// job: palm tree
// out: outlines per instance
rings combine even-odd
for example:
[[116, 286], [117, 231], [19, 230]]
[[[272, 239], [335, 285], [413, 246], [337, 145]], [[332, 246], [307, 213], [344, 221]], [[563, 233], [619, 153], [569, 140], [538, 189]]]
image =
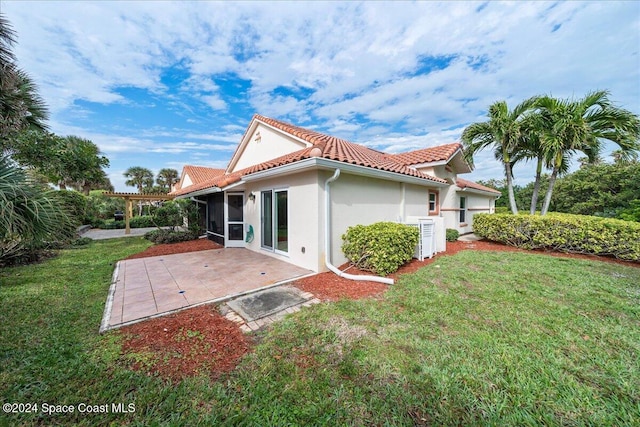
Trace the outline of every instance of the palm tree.
[[[153, 186], [153, 173], [149, 169], [142, 167], [135, 166], [137, 167], [131, 167], [126, 170], [123, 175], [128, 178], [124, 183], [128, 186], [134, 186], [138, 188], [138, 193], [142, 194], [146, 192], [146, 189]], [[139, 207], [139, 211], [138, 215], [142, 215], [142, 201], [140, 201], [138, 205]]]
[[142, 167], [135, 166], [127, 169], [124, 173], [124, 177], [129, 178], [124, 182], [128, 186], [133, 186], [138, 189], [138, 193], [143, 194], [146, 187], [148, 187], [150, 182], [153, 183], [153, 173], [149, 169]]
[[169, 193], [172, 187], [179, 179], [178, 176], [180, 175], [176, 169], [168, 168], [164, 168], [159, 171], [156, 179], [156, 183]]
[[513, 187], [513, 175], [512, 168], [515, 162], [521, 159], [520, 153], [523, 142], [523, 121], [534, 106], [537, 98], [533, 97], [517, 105], [514, 109], [510, 111], [505, 101], [498, 101], [490, 106], [488, 114], [488, 122], [474, 123], [465, 128], [462, 134], [461, 139], [464, 147], [465, 157], [469, 163], [473, 165], [473, 155], [478, 152], [488, 147], [493, 147], [495, 157], [503, 163], [511, 210], [514, 214], [518, 213]]
[[38, 93], [37, 88], [29, 76], [15, 65], [15, 57], [11, 49], [15, 41], [15, 34], [10, 25], [3, 15], [0, 15], [0, 141], [2, 141], [0, 152], [4, 152], [6, 148], [5, 143], [9, 137], [26, 129], [47, 130], [46, 121], [48, 117], [48, 113], [45, 103]]
[[613, 105], [608, 97], [608, 91], [595, 91], [578, 100], [559, 100], [548, 96], [541, 98], [537, 104], [544, 122], [540, 135], [540, 144], [545, 158], [552, 171], [544, 201], [541, 214], [545, 215], [548, 211], [554, 186], [558, 175], [566, 172], [568, 163], [577, 152], [583, 152], [592, 163], [600, 156], [604, 141], [609, 141], [618, 145], [622, 153], [629, 156], [640, 150], [640, 120], [637, 115]]
[[56, 196], [56, 192], [46, 188], [39, 184], [24, 170], [6, 158], [0, 158], [0, 217], [0, 266], [12, 258], [34, 251], [43, 246], [45, 242], [62, 241], [72, 236], [75, 232], [75, 228], [69, 216]]

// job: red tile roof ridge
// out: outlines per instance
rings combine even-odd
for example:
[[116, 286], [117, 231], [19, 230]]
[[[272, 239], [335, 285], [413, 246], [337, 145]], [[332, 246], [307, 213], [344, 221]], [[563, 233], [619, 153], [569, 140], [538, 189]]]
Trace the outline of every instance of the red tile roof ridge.
[[462, 149], [462, 145], [460, 143], [456, 142], [411, 151], [386, 155], [395, 161], [408, 166], [423, 163], [427, 163], [444, 161], [448, 161], [457, 151]]

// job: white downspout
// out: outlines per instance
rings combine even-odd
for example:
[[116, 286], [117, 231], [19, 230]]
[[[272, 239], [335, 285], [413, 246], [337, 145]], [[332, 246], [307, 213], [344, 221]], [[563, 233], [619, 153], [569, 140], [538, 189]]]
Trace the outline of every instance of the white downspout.
[[331, 208], [330, 183], [336, 180], [340, 174], [340, 169], [336, 169], [332, 177], [328, 178], [325, 182], [325, 264], [328, 269], [341, 277], [352, 280], [361, 281], [371, 281], [393, 285], [395, 280], [387, 278], [376, 276], [354, 275], [340, 271], [337, 267], [332, 265], [330, 260], [331, 248]]

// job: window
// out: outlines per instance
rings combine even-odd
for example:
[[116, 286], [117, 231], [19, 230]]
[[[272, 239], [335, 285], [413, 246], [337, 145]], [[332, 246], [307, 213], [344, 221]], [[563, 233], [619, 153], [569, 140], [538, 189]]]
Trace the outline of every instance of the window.
[[439, 213], [438, 210], [438, 193], [436, 192], [429, 191], [428, 196], [429, 214], [432, 215], [436, 215]]
[[462, 223], [466, 223], [466, 197], [460, 197], [460, 201], [459, 208], [460, 206], [459, 213], [459, 222]]
[[267, 190], [261, 192], [261, 221], [262, 239], [261, 244], [263, 248], [288, 253], [288, 190]]

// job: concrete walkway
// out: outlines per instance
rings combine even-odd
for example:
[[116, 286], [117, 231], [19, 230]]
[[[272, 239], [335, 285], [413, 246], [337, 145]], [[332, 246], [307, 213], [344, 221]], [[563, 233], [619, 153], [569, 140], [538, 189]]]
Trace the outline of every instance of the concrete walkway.
[[479, 237], [472, 233], [466, 233], [468, 234], [460, 235], [458, 239], [458, 240], [468, 242], [478, 241], [481, 240]]
[[314, 274], [312, 272], [263, 254], [240, 248], [227, 248], [196, 252], [127, 260], [119, 261], [114, 272], [101, 326], [101, 332], [172, 312], [188, 307], [208, 303], [225, 301], [307, 275]]

